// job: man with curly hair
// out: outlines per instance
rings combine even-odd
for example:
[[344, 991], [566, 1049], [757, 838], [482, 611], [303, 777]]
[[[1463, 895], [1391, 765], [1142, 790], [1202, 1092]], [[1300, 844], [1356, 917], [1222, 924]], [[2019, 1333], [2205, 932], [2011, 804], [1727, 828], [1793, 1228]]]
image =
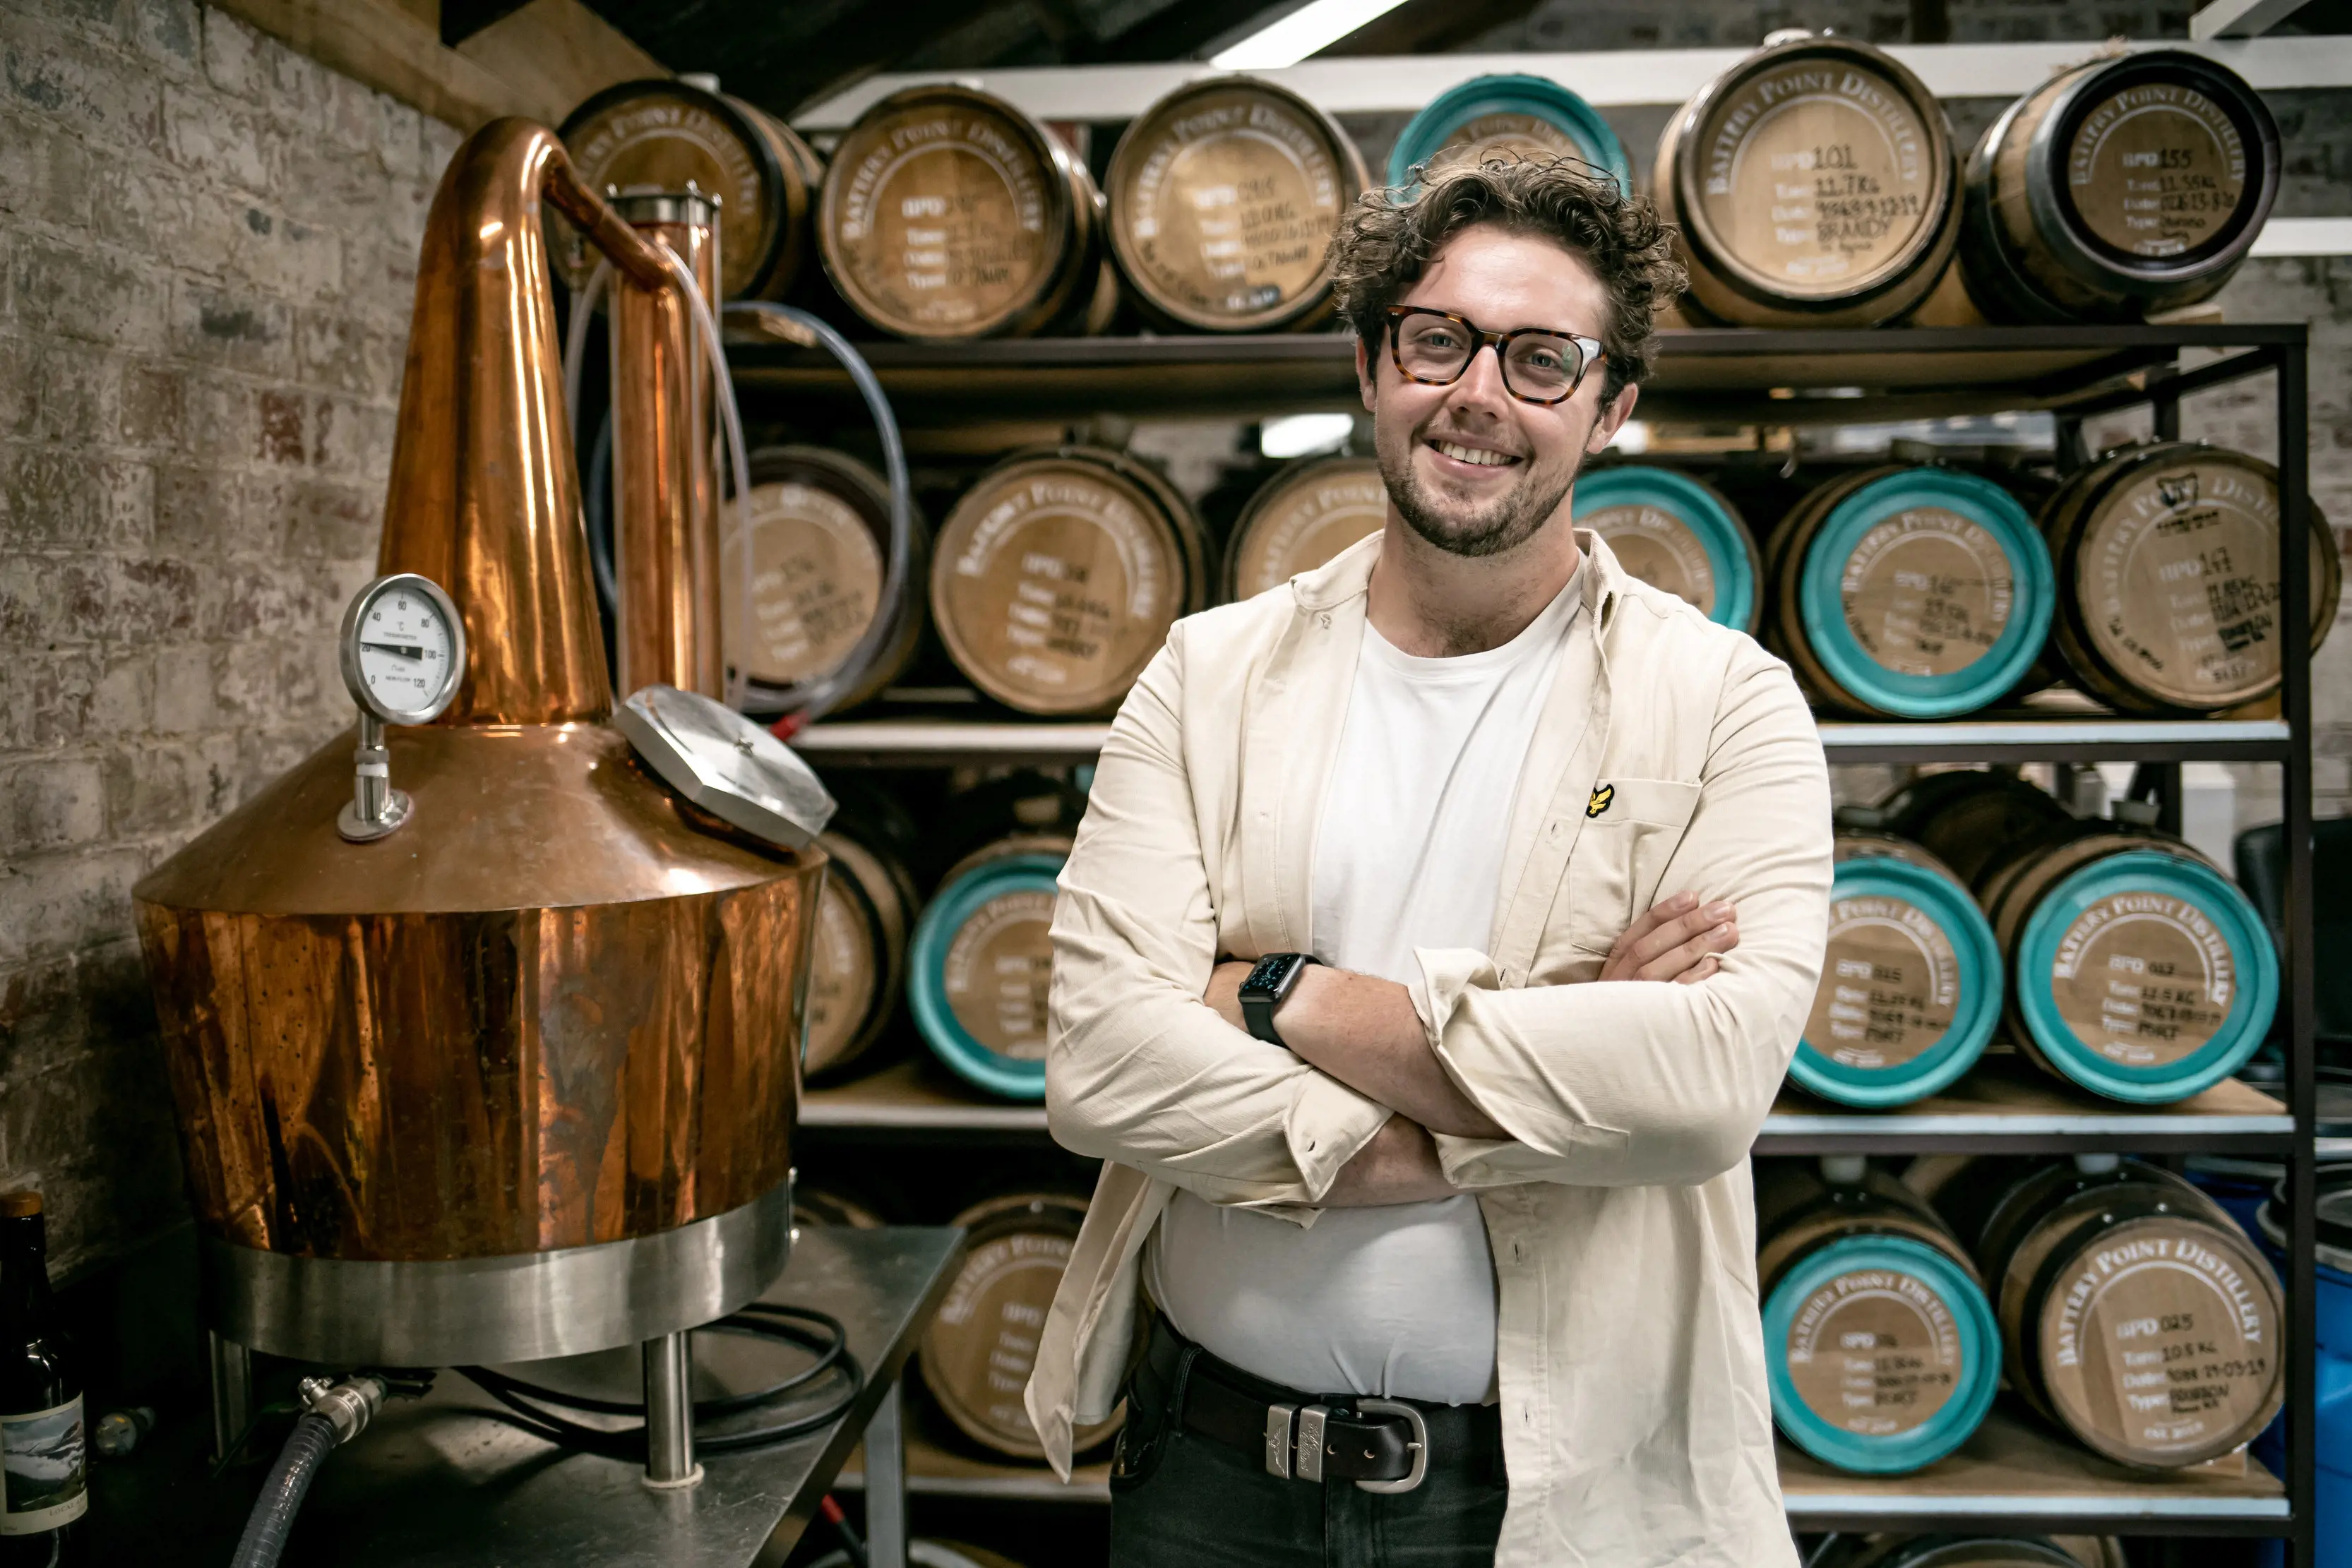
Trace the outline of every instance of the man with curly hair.
[[1827, 770], [1811, 718], [1787, 669], [1748, 638], [1633, 579], [1570, 516], [1575, 476], [1631, 414], [1679, 273], [1652, 208], [1577, 162], [1499, 160], [1440, 167], [1419, 190], [1370, 193], [1337, 234], [1332, 262], [1390, 502], [1382, 531], [1277, 590], [1180, 622], [1112, 726], [1056, 905], [1046, 1091], [1056, 1139], [1106, 1163], [1039, 1345], [1026, 1404], [1053, 1464], [1067, 1474], [1075, 1427], [1128, 1410], [1112, 1466], [1112, 1559], [1124, 1568], [1205, 1563], [1770, 1568], [1795, 1563], [1777, 1486], [1757, 1293], [1748, 1154], [1800, 1036], [1822, 966], [1832, 860]]

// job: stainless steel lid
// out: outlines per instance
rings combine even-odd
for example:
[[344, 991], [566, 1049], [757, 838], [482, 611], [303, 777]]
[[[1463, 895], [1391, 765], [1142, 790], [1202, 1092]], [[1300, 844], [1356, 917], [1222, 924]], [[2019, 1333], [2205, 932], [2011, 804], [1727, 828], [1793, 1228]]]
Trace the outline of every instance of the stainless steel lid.
[[615, 712], [615, 723], [654, 772], [690, 801], [738, 828], [793, 850], [804, 848], [823, 831], [835, 810], [835, 803], [807, 763], [765, 727], [709, 697], [663, 684], [639, 689]]

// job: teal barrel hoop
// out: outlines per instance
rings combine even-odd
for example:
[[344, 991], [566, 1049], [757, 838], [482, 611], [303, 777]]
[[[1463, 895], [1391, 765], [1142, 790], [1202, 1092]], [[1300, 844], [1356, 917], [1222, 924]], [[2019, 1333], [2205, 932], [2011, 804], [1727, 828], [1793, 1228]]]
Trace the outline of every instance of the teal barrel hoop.
[[[1703, 552], [1713, 603], [1698, 605], [1712, 622], [1753, 632], [1762, 607], [1760, 559], [1747, 527], [1727, 500], [1710, 486], [1675, 470], [1643, 465], [1627, 465], [1593, 471], [1578, 478], [1572, 495], [1573, 520], [1589, 527], [1591, 515], [1621, 507], [1633, 507], [1663, 514], [1682, 528]], [[1627, 569], [1645, 576], [1626, 550], [1617, 548], [1617, 533], [1602, 533]], [[1678, 574], [1691, 576], [1685, 566]]]
[[1439, 153], [1457, 132], [1476, 121], [1500, 117], [1527, 120], [1552, 130], [1586, 163], [1614, 178], [1622, 191], [1632, 191], [1632, 168], [1622, 144], [1603, 118], [1585, 99], [1553, 79], [1524, 74], [1498, 74], [1473, 78], [1437, 95], [1405, 125], [1391, 152], [1386, 183], [1396, 188], [1414, 183], [1414, 170]]
[[[1972, 1435], [1989, 1412], [1999, 1384], [2001, 1360], [1998, 1322], [1982, 1289], [1960, 1264], [1926, 1243], [1906, 1237], [1864, 1234], [1834, 1239], [1812, 1251], [1779, 1281], [1763, 1308], [1770, 1401], [1776, 1424], [1792, 1443], [1825, 1464], [1860, 1474], [1896, 1474], [1916, 1470], [1953, 1452]], [[1942, 1404], [1926, 1419], [1898, 1433], [1861, 1433], [1822, 1416], [1801, 1396], [1791, 1368], [1790, 1343], [1806, 1305], [1837, 1281], [1884, 1276], [1876, 1284], [1860, 1287], [1895, 1296], [1905, 1309], [1931, 1323], [1930, 1333], [1948, 1335], [1953, 1383]], [[1899, 1282], [1908, 1280], [1925, 1291], [1906, 1292]], [[1932, 1302], [1941, 1306], [1948, 1317], [1937, 1324]]]
[[[2003, 994], [2003, 971], [1996, 934], [1972, 898], [1954, 880], [1933, 869], [1886, 855], [1839, 860], [1831, 894], [1831, 940], [1821, 986], [1832, 998], [1829, 1009], [1817, 1005], [1789, 1070], [1790, 1080], [1816, 1095], [1850, 1107], [1883, 1108], [1909, 1103], [1948, 1088], [1975, 1064], [1998, 1029]], [[1861, 1027], [1856, 1039], [1886, 1025], [1890, 1004], [1897, 1014], [1916, 998], [1888, 997], [1883, 976], [1839, 973], [1841, 936], [1865, 924], [1885, 927], [1916, 948], [1930, 972], [1927, 989], [1950, 992], [1951, 1021], [1928, 1045], [1905, 1060], [1871, 1064], [1864, 1051], [1830, 1038], [1813, 1039], [1825, 1015], [1833, 1032], [1842, 1025]], [[1946, 963], [1951, 970], [1939, 986], [1933, 971]]]
[[[2142, 1104], [2171, 1103], [2194, 1095], [2238, 1071], [2266, 1038], [2281, 988], [2278, 958], [2259, 913], [2233, 884], [2202, 862], [2157, 850], [2134, 850], [2100, 858], [2063, 877], [2037, 902], [2018, 942], [2013, 977], [2018, 1007], [2037, 1050], [2052, 1067], [2084, 1088], [2116, 1100]], [[2069, 939], [2086, 915], [2105, 904], [2112, 918], [2169, 921], [2185, 942], [2215, 961], [2226, 956], [2233, 971], [2221, 1019], [2200, 1046], [2171, 1061], [2139, 1064], [2120, 1061], [2089, 1043], [2064, 1017], [2055, 988]], [[2179, 998], [2163, 976], [2141, 976], [2120, 983], [2133, 991], [2116, 998], [2117, 1006], [2142, 1010], [2117, 1013], [2119, 1022], [2143, 1023], [2148, 1009], [2181, 1009], [2195, 1005]], [[2086, 940], [2066, 963], [2067, 977], [2080, 971], [2091, 952]], [[2210, 1000], [2213, 987], [2200, 983]]]
[[1052, 899], [1064, 857], [1046, 853], [1022, 853], [981, 862], [954, 879], [925, 908], [917, 924], [909, 957], [909, 1007], [919, 1031], [939, 1059], [961, 1078], [986, 1092], [1011, 1100], [1039, 1102], [1045, 1096], [1045, 1070], [1041, 1036], [1036, 1058], [1011, 1055], [981, 1040], [958, 1016], [950, 995], [948, 964], [958, 934], [992, 902], [1011, 894], [1041, 893]]
[[[2054, 609], [2055, 575], [2047, 545], [2026, 509], [2000, 486], [1973, 474], [1938, 467], [1915, 467], [1890, 474], [1863, 486], [1833, 507], [1800, 562], [1797, 597], [1806, 643], [1825, 672], [1861, 705], [1895, 717], [1922, 719], [1956, 716], [1988, 706], [2016, 687], [2032, 668], [2048, 638]], [[1856, 548], [1885, 524], [1909, 526], [1909, 514], [1943, 511], [1987, 533], [2006, 561], [2011, 585], [2008, 616], [1998, 633], [1966, 665], [1939, 673], [1915, 673], [1890, 668], [1872, 654], [1850, 625], [1842, 589]]]

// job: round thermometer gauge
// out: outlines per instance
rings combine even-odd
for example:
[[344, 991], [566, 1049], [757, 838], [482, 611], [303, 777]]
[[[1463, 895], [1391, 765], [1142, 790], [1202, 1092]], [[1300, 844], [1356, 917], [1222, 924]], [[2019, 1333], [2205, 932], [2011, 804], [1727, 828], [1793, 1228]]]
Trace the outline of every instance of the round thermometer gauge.
[[410, 726], [426, 724], [442, 713], [454, 696], [467, 664], [463, 620], [447, 594], [430, 580], [413, 572], [381, 577], [362, 589], [347, 609], [341, 629], [341, 667], [348, 689], [362, 708], [385, 723]]

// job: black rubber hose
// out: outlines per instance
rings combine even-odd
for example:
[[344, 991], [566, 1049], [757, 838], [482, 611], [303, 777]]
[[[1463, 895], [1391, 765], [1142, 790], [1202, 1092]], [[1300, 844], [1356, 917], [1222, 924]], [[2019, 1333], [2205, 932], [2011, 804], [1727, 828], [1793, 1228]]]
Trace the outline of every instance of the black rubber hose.
[[335, 1427], [322, 1415], [306, 1414], [297, 1421], [256, 1503], [232, 1563], [232, 1568], [272, 1568], [278, 1563], [289, 1531], [322, 1460], [339, 1444]]

